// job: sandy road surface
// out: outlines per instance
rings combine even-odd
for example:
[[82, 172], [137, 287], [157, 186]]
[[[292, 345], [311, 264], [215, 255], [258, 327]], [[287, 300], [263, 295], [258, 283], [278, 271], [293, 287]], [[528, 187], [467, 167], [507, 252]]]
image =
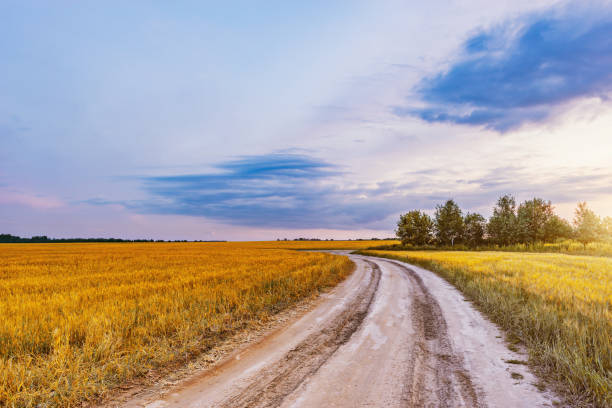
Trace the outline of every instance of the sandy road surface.
[[242, 352], [224, 364], [171, 390], [164, 398], [152, 401], [130, 401], [123, 406], [156, 408], [165, 407], [536, 407], [553, 406], [551, 396], [538, 391], [533, 384], [537, 381], [524, 366], [505, 363], [509, 359], [522, 360], [526, 358], [505, 348], [498, 329], [485, 319], [450, 285], [431, 272], [399, 262], [370, 257], [351, 255], [358, 268], [348, 279], [332, 291], [311, 311], [279, 332]]

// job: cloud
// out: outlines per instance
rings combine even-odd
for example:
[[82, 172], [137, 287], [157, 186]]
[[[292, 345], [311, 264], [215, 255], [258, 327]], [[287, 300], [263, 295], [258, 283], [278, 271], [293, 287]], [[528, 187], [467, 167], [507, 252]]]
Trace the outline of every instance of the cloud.
[[571, 7], [555, 13], [531, 15], [473, 35], [464, 43], [462, 57], [445, 72], [422, 80], [416, 89], [426, 106], [419, 108], [398, 107], [393, 110], [399, 116], [414, 115], [428, 122], [449, 122], [458, 124], [479, 125], [502, 132], [508, 131], [528, 122], [540, 122], [546, 120], [561, 105], [581, 97], [593, 97], [608, 101], [612, 88], [612, 11], [609, 6], [601, 5], [580, 10]]
[[20, 191], [4, 190], [0, 190], [0, 204], [9, 205], [21, 205], [31, 207], [31, 208], [44, 210], [58, 208], [64, 206], [64, 204], [59, 198], [43, 195]]
[[509, 166], [490, 169], [475, 177], [458, 176], [462, 173], [449, 169], [430, 168], [405, 172], [401, 180], [390, 180], [369, 184], [351, 183], [346, 180], [347, 175], [337, 166], [304, 154], [268, 154], [257, 156], [248, 156], [218, 164], [213, 172], [140, 178], [144, 189], [151, 195], [148, 200], [116, 201], [99, 198], [87, 200], [83, 203], [96, 206], [121, 206], [135, 213], [194, 216], [239, 226], [291, 229], [339, 229], [348, 230], [371, 229], [391, 230], [399, 213], [414, 209], [430, 210], [443, 201], [453, 197], [466, 210], [489, 210], [499, 196], [508, 193], [515, 194], [521, 200], [537, 196], [557, 202], [571, 202], [581, 199], [589, 200], [596, 196], [609, 194], [609, 186], [612, 181], [612, 173], [604, 169], [590, 168], [560, 169], [556, 171], [542, 171], [536, 176], [522, 168]]
[[218, 172], [212, 173], [144, 178], [144, 188], [153, 196], [153, 200], [128, 203], [124, 205], [142, 212], [199, 216], [239, 225], [290, 228], [341, 228], [356, 229], [372, 225], [397, 211], [397, 206], [386, 202], [383, 197], [389, 190], [385, 185], [363, 188], [343, 188], [340, 178], [344, 175], [337, 166], [306, 155], [294, 154], [269, 154], [258, 156], [249, 156], [216, 165]]

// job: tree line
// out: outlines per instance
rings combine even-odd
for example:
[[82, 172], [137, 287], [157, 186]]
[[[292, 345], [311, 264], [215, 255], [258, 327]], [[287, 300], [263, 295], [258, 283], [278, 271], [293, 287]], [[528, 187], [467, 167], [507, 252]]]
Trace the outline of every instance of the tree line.
[[130, 243], [157, 242], [227, 242], [218, 240], [210, 241], [204, 241], [198, 240], [194, 241], [180, 240], [164, 240], [142, 239], [133, 239], [135, 240], [116, 238], [50, 238], [46, 236], [33, 236], [30, 238], [25, 238], [9, 234], [0, 234], [0, 243], [68, 243], [91, 242], [107, 242]]
[[397, 225], [396, 235], [404, 245], [423, 246], [431, 245], [444, 246], [452, 246], [460, 244], [470, 247], [489, 245], [507, 246], [518, 244], [532, 244], [538, 242], [554, 242], [560, 239], [574, 239], [584, 244], [595, 241], [612, 239], [612, 217], [601, 218], [588, 208], [585, 202], [578, 203], [572, 224], [555, 214], [552, 202], [537, 198], [527, 200], [517, 206], [515, 198], [511, 195], [504, 195], [497, 200], [492, 216], [488, 220], [480, 214], [468, 212], [464, 213], [452, 198], [437, 206], [433, 217], [420, 210], [413, 210], [401, 215]]

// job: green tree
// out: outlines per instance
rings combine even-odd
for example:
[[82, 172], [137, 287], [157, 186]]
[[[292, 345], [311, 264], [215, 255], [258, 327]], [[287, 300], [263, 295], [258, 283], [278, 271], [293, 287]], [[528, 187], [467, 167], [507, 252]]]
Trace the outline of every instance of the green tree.
[[573, 238], [573, 230], [569, 222], [555, 214], [545, 223], [544, 228], [544, 236], [543, 240], [546, 242], [553, 242], [560, 238]]
[[461, 210], [454, 200], [450, 199], [443, 205], [437, 205], [435, 215], [435, 225], [436, 237], [439, 243], [443, 245], [454, 245], [455, 240], [462, 237], [464, 229], [464, 222]]
[[396, 235], [401, 241], [403, 245], [411, 244], [419, 246], [428, 244], [432, 241], [434, 225], [432, 219], [427, 214], [417, 210], [413, 210], [405, 214], [401, 215], [397, 225]]
[[600, 218], [591, 210], [587, 206], [587, 202], [580, 202], [575, 211], [574, 223], [576, 239], [585, 245], [590, 242], [597, 240], [602, 236], [603, 228]]
[[552, 205], [550, 201], [547, 202], [539, 198], [526, 201], [519, 205], [517, 213], [518, 233], [519, 242], [526, 243], [533, 243], [545, 240], [545, 227], [554, 214]]
[[464, 232], [463, 239], [466, 244], [471, 247], [475, 247], [481, 245], [484, 241], [484, 237], [486, 229], [486, 222], [485, 218], [481, 215], [477, 213], [468, 213], [464, 219]]
[[492, 215], [487, 226], [487, 231], [489, 238], [493, 243], [504, 246], [513, 244], [518, 242], [518, 226], [516, 212], [516, 202], [513, 196], [509, 195], [504, 195], [498, 199]]

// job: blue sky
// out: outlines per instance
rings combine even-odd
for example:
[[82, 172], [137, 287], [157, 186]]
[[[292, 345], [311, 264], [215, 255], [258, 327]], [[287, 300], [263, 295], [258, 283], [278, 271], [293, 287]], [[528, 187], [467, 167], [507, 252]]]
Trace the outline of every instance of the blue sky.
[[448, 1], [415, 5], [400, 1], [362, 2], [224, 2], [53, 2], [5, 1], [0, 4], [0, 55], [0, 231], [20, 235], [145, 237], [175, 239], [269, 239], [304, 236], [342, 238], [392, 235], [397, 214], [415, 208], [430, 210], [442, 200], [454, 197], [463, 208], [488, 215], [497, 196], [510, 192], [522, 200], [536, 196], [552, 200], [561, 214], [569, 218], [577, 201], [586, 200], [599, 214], [612, 216], [612, 103], [612, 1]]

